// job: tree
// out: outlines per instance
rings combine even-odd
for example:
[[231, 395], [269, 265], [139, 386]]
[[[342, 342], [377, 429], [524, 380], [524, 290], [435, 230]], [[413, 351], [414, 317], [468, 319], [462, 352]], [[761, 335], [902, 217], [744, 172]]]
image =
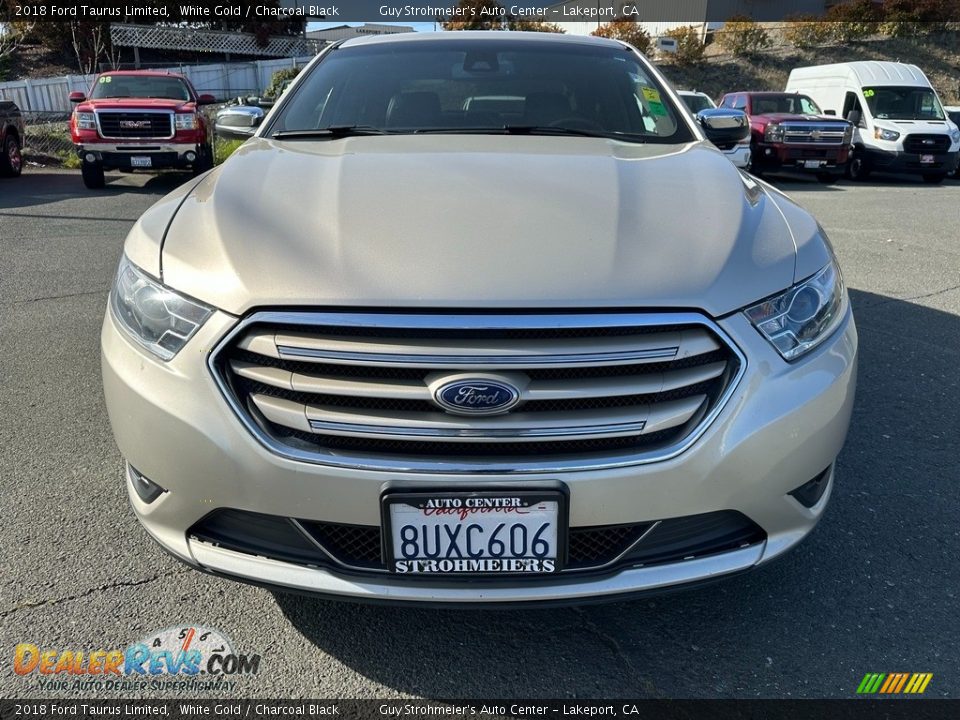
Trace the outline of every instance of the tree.
[[0, 23], [0, 67], [6, 59], [18, 50], [32, 31], [34, 23]]
[[830, 7], [826, 14], [826, 19], [830, 22], [834, 39], [842, 43], [855, 42], [879, 31], [880, 10], [874, 0], [853, 0]]
[[519, 18], [515, 16], [508, 16], [506, 23], [506, 29], [513, 31], [560, 33], [566, 32], [560, 25], [541, 20], [536, 20]]
[[673, 57], [677, 65], [695, 65], [700, 63], [703, 59], [705, 47], [699, 34], [694, 27], [684, 26], [670, 30], [664, 34], [668, 37], [674, 38], [677, 42], [677, 49]]
[[725, 50], [738, 57], [750, 56], [771, 45], [770, 37], [764, 28], [747, 16], [734, 16], [727, 21], [719, 32], [719, 43]]
[[651, 49], [652, 39], [643, 27], [632, 18], [618, 18], [597, 28], [592, 35], [621, 41], [631, 45], [642, 53], [646, 53]]
[[443, 30], [503, 30], [506, 19], [506, 10], [495, 0], [459, 0], [450, 19], [442, 21]]

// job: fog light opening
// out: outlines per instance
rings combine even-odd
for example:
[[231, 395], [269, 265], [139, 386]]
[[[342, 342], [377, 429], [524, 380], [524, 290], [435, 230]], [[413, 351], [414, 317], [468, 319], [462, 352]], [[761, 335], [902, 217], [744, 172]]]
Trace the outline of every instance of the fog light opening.
[[832, 466], [827, 468], [815, 477], [792, 491], [788, 493], [805, 507], [810, 508], [814, 507], [822, 497], [828, 486]]
[[141, 474], [134, 468], [128, 465], [130, 479], [134, 489], [141, 500], [147, 504], [151, 504], [167, 490], [158, 485]]
[[87, 153], [85, 154], [84, 159], [87, 163], [94, 163], [96, 160], [96, 156], [92, 153]]
[[185, 154], [185, 158], [187, 162], [191, 163], [195, 161], [197, 157], [196, 153], [191, 151], [189, 151]]

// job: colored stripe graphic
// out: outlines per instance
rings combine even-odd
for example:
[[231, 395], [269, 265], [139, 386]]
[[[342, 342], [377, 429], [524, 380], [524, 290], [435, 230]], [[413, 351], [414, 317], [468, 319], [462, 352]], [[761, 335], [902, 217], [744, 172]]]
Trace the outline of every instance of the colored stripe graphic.
[[924, 693], [933, 676], [931, 673], [868, 673], [864, 676], [856, 690], [857, 694], [872, 694], [876, 693], [885, 694], [920, 694]]

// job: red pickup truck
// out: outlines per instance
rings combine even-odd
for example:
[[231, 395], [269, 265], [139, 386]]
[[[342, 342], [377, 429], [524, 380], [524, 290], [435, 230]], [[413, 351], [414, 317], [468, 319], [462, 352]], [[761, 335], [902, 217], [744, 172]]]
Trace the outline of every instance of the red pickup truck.
[[786, 169], [815, 173], [822, 183], [833, 183], [844, 174], [849, 159], [854, 127], [845, 120], [824, 114], [812, 99], [802, 94], [779, 92], [737, 92], [725, 94], [718, 106], [743, 110], [749, 116], [751, 127], [751, 172], [759, 176], [762, 172]]
[[98, 75], [89, 94], [75, 92], [70, 94], [70, 101], [77, 105], [69, 121], [72, 141], [80, 158], [84, 184], [89, 188], [103, 188], [105, 170], [118, 169], [125, 171], [166, 169], [191, 169], [196, 175], [205, 171], [213, 165], [212, 124], [200, 110], [200, 106], [216, 102], [212, 95], [199, 95], [186, 77], [173, 73], [153, 71], [112, 71]]

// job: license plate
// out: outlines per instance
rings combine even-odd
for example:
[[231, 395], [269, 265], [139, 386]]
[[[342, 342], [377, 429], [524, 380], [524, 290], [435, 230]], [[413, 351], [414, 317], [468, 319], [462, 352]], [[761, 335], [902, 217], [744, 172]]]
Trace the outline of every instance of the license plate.
[[804, 167], [808, 169], [817, 169], [821, 167], [824, 163], [818, 160], [805, 160], [804, 163]]
[[932, 164], [936, 161], [934, 155], [924, 154], [926, 155], [921, 155], [920, 160], [921, 164]]
[[152, 157], [144, 157], [132, 156], [130, 160], [131, 167], [152, 167]]
[[559, 571], [566, 531], [566, 498], [560, 491], [505, 490], [499, 491], [437, 493], [389, 493], [384, 495], [382, 504], [386, 556], [390, 571], [399, 574], [437, 575], [492, 574], [547, 574]]

